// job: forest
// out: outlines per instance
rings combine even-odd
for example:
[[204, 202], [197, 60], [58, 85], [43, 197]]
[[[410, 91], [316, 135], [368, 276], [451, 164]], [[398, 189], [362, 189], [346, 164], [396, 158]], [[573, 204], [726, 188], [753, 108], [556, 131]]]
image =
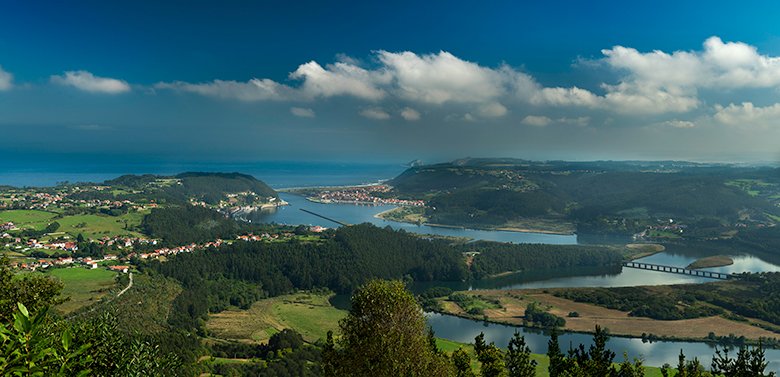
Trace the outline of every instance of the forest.
[[[412, 167], [389, 182], [398, 196], [425, 198], [429, 203], [425, 215], [431, 223], [478, 226], [498, 226], [522, 220], [537, 219], [567, 221], [575, 224], [579, 233], [634, 234], [659, 218], [675, 218], [693, 222], [703, 219], [715, 219], [723, 223], [736, 222], [747, 210], [753, 219], [773, 222], [767, 213], [775, 216], [779, 214], [777, 193], [780, 181], [780, 169], [667, 162], [642, 163], [626, 162], [539, 162], [505, 159], [463, 159], [450, 163]], [[759, 182], [764, 191], [756, 190], [749, 182]]]
[[474, 258], [470, 269], [475, 279], [480, 279], [506, 272], [546, 270], [569, 267], [609, 266], [619, 266], [623, 259], [622, 255], [614, 249], [597, 246], [536, 244], [515, 244], [482, 241], [461, 246], [463, 250], [479, 252]]

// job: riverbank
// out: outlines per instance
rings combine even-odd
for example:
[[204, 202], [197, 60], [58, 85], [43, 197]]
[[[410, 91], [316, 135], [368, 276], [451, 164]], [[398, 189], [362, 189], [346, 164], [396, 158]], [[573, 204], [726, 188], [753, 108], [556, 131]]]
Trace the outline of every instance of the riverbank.
[[477, 296], [482, 300], [499, 303], [496, 307], [483, 309], [482, 313], [468, 313], [454, 302], [443, 299], [439, 299], [443, 313], [469, 319], [516, 326], [530, 326], [525, 319], [525, 309], [529, 304], [534, 303], [549, 313], [565, 319], [566, 323], [562, 329], [569, 332], [592, 334], [596, 325], [608, 328], [611, 336], [634, 338], [705, 342], [717, 342], [717, 337], [742, 336], [755, 343], [764, 338], [777, 338], [778, 334], [755, 325], [764, 322], [749, 318], [744, 322], [738, 322], [719, 316], [667, 321], [641, 317], [633, 317], [627, 312], [600, 307], [592, 304], [582, 303], [554, 296], [554, 292], [561, 289], [533, 289], [531, 290], [478, 290], [458, 292], [470, 296]]
[[520, 226], [516, 224], [496, 226], [476, 225], [458, 225], [431, 223], [421, 214], [413, 213], [402, 213], [410, 210], [406, 207], [398, 207], [375, 214], [374, 217], [382, 220], [399, 222], [432, 227], [456, 229], [470, 229], [486, 231], [499, 231], [525, 233], [534, 233], [556, 235], [575, 235], [576, 232], [566, 224], [546, 227]]
[[685, 269], [699, 269], [706, 268], [721, 267], [728, 266], [734, 264], [734, 260], [727, 256], [717, 255], [719, 256], [712, 256], [699, 259], [688, 265]]

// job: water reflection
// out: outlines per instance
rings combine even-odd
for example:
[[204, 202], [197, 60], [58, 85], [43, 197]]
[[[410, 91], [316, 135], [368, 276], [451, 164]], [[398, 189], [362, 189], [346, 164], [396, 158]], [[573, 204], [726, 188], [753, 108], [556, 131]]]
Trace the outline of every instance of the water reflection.
[[[486, 342], [493, 342], [498, 346], [505, 348], [514, 332], [518, 332], [525, 336], [526, 341], [533, 353], [546, 353], [549, 334], [539, 330], [533, 329], [474, 321], [457, 317], [426, 312], [427, 322], [433, 329], [437, 336], [465, 343], [473, 343], [474, 337], [483, 331]], [[644, 342], [640, 339], [633, 338], [611, 337], [607, 346], [617, 354], [616, 361], [622, 361], [623, 352], [627, 353], [629, 358], [639, 357], [644, 360], [645, 365], [658, 366], [668, 363], [672, 365], [676, 364], [680, 350], [684, 349], [687, 359], [697, 357], [704, 365], [709, 367], [715, 346], [705, 343], [660, 341], [656, 342]], [[569, 347], [583, 344], [587, 347], [592, 344], [592, 336], [588, 334], [566, 333], [560, 335], [559, 340], [563, 352], [567, 351]], [[776, 371], [780, 370], [780, 350], [770, 349], [766, 351], [766, 357], [769, 362], [768, 370]]]

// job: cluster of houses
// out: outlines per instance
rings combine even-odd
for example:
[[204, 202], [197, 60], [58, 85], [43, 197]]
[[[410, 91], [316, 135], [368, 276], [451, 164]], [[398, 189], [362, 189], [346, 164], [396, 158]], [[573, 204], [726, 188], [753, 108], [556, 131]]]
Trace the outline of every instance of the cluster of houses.
[[54, 250], [58, 250], [70, 252], [74, 252], [78, 250], [78, 246], [76, 242], [59, 240], [51, 241], [44, 241], [33, 238], [28, 239], [25, 241], [19, 237], [15, 237], [7, 233], [0, 234], [0, 239], [8, 240], [5, 244], [5, 246], [19, 250], [26, 251], [31, 249]]
[[16, 208], [21, 206], [27, 209], [34, 209], [45, 210], [51, 206], [58, 204], [65, 197], [60, 193], [53, 194], [45, 192], [26, 192], [24, 193], [13, 193], [8, 197], [9, 201], [0, 202], [0, 209], [11, 208]]
[[127, 237], [118, 236], [114, 237], [103, 237], [92, 242], [98, 243], [103, 246], [115, 246], [120, 249], [132, 247], [136, 245], [157, 245], [159, 241], [155, 239], [151, 239], [136, 237]]
[[0, 231], [9, 231], [17, 228], [13, 222], [5, 222], [7, 223], [0, 224]]
[[425, 206], [424, 200], [408, 200], [393, 198], [383, 198], [375, 196], [376, 193], [385, 193], [390, 191], [392, 187], [385, 185], [372, 185], [368, 186], [351, 187], [332, 191], [322, 191], [316, 197], [308, 198], [314, 201], [325, 203], [340, 203], [382, 205], [412, 206], [421, 207]]
[[[101, 258], [98, 259], [90, 257], [79, 258], [67, 257], [62, 257], [55, 259], [48, 260], [46, 259], [39, 259], [34, 261], [17, 263], [17, 268], [25, 270], [35, 271], [41, 269], [46, 269], [53, 266], [64, 267], [73, 265], [82, 266], [89, 269], [97, 269], [100, 262], [109, 261], [115, 261], [119, 259], [117, 255], [108, 254]], [[112, 270], [123, 272], [127, 272], [129, 266], [119, 266], [114, 265], [106, 267]]]

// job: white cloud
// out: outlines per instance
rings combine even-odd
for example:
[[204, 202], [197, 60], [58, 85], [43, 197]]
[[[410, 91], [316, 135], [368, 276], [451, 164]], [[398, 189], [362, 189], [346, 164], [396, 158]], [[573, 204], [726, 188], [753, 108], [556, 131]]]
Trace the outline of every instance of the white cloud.
[[552, 123], [552, 119], [546, 116], [541, 116], [529, 115], [524, 118], [521, 122], [523, 124], [536, 127], [545, 127], [551, 123]]
[[662, 126], [676, 128], [684, 129], [693, 128], [697, 125], [696, 124], [690, 121], [676, 120], [677, 119], [673, 120], [669, 120], [661, 123]]
[[530, 99], [531, 103], [539, 105], [566, 106], [578, 106], [595, 107], [599, 106], [601, 102], [601, 98], [587, 90], [576, 87], [568, 88], [554, 87], [556, 88], [538, 88], [536, 92]]
[[51, 81], [60, 85], [71, 86], [84, 91], [95, 93], [117, 94], [127, 92], [131, 90], [130, 85], [126, 82], [122, 80], [111, 78], [107, 78], [95, 76], [91, 73], [86, 71], [67, 71], [61, 76], [55, 75], [51, 77]]
[[497, 117], [501, 117], [507, 114], [508, 111], [506, 107], [499, 103], [487, 103], [489, 104], [481, 105], [478, 109], [479, 116], [493, 118]]
[[436, 54], [420, 55], [410, 52], [393, 53], [385, 51], [378, 51], [378, 57], [383, 65], [380, 69], [386, 71], [392, 79], [392, 89], [399, 97], [409, 100], [433, 104], [442, 104], [447, 102], [466, 103], [479, 103], [490, 102], [505, 94], [506, 77], [499, 71], [484, 67], [477, 64], [460, 59], [447, 52], [440, 52]]
[[417, 110], [407, 107], [402, 110], [400, 116], [404, 119], [408, 121], [416, 121], [420, 119], [421, 115]]
[[326, 65], [313, 61], [301, 65], [288, 76], [296, 83], [287, 85], [268, 79], [253, 79], [247, 82], [221, 81], [199, 84], [179, 82], [157, 84], [157, 88], [167, 88], [226, 98], [234, 98], [249, 101], [275, 100], [308, 101], [337, 96], [348, 96], [391, 107], [400, 103], [410, 103], [413, 107], [457, 105], [472, 118], [504, 117], [514, 107], [580, 107], [602, 112], [644, 116], [671, 113], [687, 113], [698, 109], [708, 101], [699, 97], [704, 90], [780, 88], [780, 58], [760, 54], [755, 47], [739, 42], [724, 42], [716, 36], [704, 41], [702, 49], [694, 51], [658, 51], [642, 52], [630, 47], [618, 46], [602, 50], [604, 57], [598, 62], [616, 74], [616, 79], [592, 90], [575, 86], [545, 87], [528, 74], [506, 65], [487, 67], [458, 57], [446, 51], [424, 54], [405, 51], [400, 52], [376, 51], [373, 65], [363, 66], [359, 60], [340, 55], [335, 63]]
[[370, 108], [360, 111], [360, 115], [367, 118], [375, 120], [385, 120], [390, 119], [390, 114], [385, 111], [379, 108]]
[[180, 81], [169, 83], [159, 83], [154, 86], [158, 89], [167, 89], [195, 93], [202, 95], [208, 96], [246, 101], [280, 100], [291, 99], [294, 97], [293, 89], [287, 86], [279, 84], [270, 79], [252, 79], [247, 82], [216, 80], [211, 82], [194, 84]]
[[316, 62], [312, 61], [298, 67], [298, 69], [290, 74], [290, 78], [304, 81], [300, 89], [305, 96], [313, 98], [320, 97], [328, 97], [340, 95], [349, 95], [369, 100], [379, 100], [385, 96], [385, 92], [376, 86], [387, 81], [388, 77], [379, 71], [369, 71], [349, 63], [340, 62], [330, 65], [325, 69]]
[[310, 118], [314, 118], [316, 116], [315, 112], [311, 109], [310, 108], [292, 107], [289, 111], [294, 115], [300, 117]]
[[723, 124], [733, 126], [780, 126], [780, 103], [764, 107], [756, 107], [750, 102], [745, 102], [738, 105], [732, 103], [725, 107], [718, 105], [716, 107], [716, 112], [714, 119]]
[[780, 85], [780, 58], [759, 54], [755, 47], [739, 42], [724, 42], [718, 37], [710, 37], [703, 44], [703, 51], [675, 51], [671, 53], [656, 50], [644, 53], [632, 48], [620, 46], [602, 50], [607, 65], [623, 74], [618, 84], [602, 86], [607, 92], [605, 96], [605, 106], [626, 113], [645, 113], [686, 112], [697, 108], [700, 103], [698, 96], [701, 90], [760, 88], [773, 88]]
[[7, 71], [3, 70], [2, 66], [0, 66], [0, 91], [10, 90], [13, 86], [13, 75]]

